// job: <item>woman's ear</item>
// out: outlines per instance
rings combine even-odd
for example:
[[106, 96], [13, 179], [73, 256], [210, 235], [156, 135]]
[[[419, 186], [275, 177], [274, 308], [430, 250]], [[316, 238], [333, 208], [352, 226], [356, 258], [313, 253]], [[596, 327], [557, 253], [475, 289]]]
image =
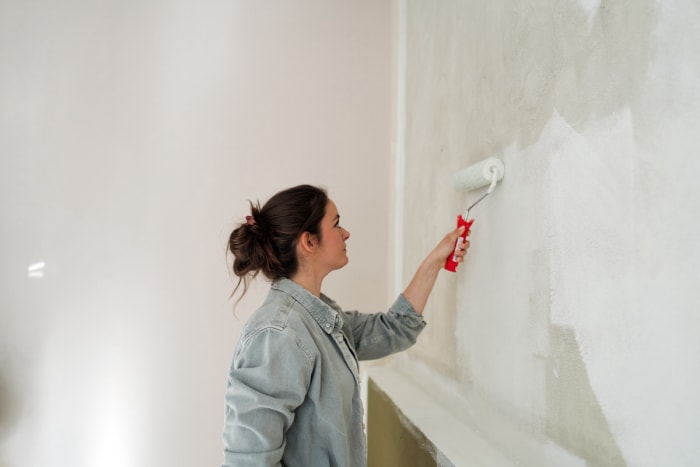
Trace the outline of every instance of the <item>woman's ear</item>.
[[312, 234], [308, 232], [303, 232], [300, 237], [298, 243], [299, 248], [301, 253], [309, 254], [315, 252], [318, 245], [318, 241], [317, 236]]

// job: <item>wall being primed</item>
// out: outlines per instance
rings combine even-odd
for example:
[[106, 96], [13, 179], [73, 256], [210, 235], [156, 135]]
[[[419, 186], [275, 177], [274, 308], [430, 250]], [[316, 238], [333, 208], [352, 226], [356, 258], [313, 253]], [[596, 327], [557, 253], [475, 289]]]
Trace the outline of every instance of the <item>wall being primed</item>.
[[700, 13], [697, 2], [644, 0], [635, 2], [497, 1], [404, 2], [402, 43], [405, 120], [401, 227], [404, 284], [421, 258], [476, 193], [454, 194], [448, 184], [453, 172], [489, 156], [501, 154], [506, 164], [506, 178], [493, 195], [476, 208], [469, 260], [456, 275], [442, 274], [428, 308], [429, 327], [415, 348], [395, 361], [395, 366], [414, 378], [480, 430], [496, 446], [515, 460], [527, 459], [526, 446], [503, 434], [505, 430], [553, 443], [592, 465], [690, 465], [700, 454], [695, 442], [700, 432], [700, 368], [697, 364], [700, 293], [697, 286], [700, 191], [694, 177], [700, 172], [698, 159], [700, 106]]

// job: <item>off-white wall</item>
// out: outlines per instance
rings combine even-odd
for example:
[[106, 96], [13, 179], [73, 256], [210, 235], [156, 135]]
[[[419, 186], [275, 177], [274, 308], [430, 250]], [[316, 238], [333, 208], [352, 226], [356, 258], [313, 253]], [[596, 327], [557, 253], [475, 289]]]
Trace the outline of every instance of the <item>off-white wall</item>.
[[[225, 376], [242, 322], [260, 301], [265, 287], [254, 290], [233, 315], [228, 296], [232, 286], [224, 258], [225, 240], [231, 227], [246, 214], [246, 198], [263, 200], [279, 189], [299, 183], [324, 184], [341, 210], [342, 221], [352, 234], [349, 244], [350, 265], [328, 279], [326, 292], [346, 307], [375, 310], [387, 305], [390, 153], [391, 2], [319, 2], [298, 0], [275, 3], [215, 1], [0, 2], [0, 204], [2, 211], [0, 244], [0, 466], [134, 467], [216, 465], [220, 462]], [[28, 277], [28, 265], [44, 261], [43, 278]]]
[[[426, 312], [429, 325], [416, 347], [395, 361], [396, 366], [514, 462], [523, 465], [567, 465], [692, 466], [700, 456], [700, 375], [699, 254], [700, 170], [700, 38], [698, 2], [684, 0], [519, 2], [515, 1], [404, 1], [403, 61], [405, 177], [402, 205], [403, 279], [409, 276], [427, 249], [479, 193], [455, 194], [449, 185], [452, 173], [488, 156], [502, 156], [507, 174], [495, 192], [471, 213], [476, 218], [468, 260], [454, 276], [443, 272]], [[452, 429], [435, 437], [452, 438], [459, 443], [461, 431]]]

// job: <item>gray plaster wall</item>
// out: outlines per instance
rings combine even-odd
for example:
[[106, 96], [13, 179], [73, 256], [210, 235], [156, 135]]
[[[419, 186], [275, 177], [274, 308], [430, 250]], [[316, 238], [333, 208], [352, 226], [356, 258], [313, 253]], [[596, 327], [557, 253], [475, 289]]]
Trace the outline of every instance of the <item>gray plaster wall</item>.
[[467, 262], [455, 274], [443, 272], [427, 309], [428, 328], [415, 347], [392, 363], [481, 432], [491, 443], [521, 465], [552, 465], [526, 441], [530, 439], [571, 456], [571, 465], [692, 466], [700, 459], [700, 312], [700, 183], [700, 2], [685, 0], [536, 0], [524, 2], [513, 0], [407, 0], [399, 2], [399, 137], [397, 251], [400, 282], [406, 283], [425, 252], [453, 225], [454, 219], [481, 192], [455, 193], [449, 184], [453, 173], [490, 155], [504, 159], [506, 176], [493, 194], [471, 212], [475, 220]]

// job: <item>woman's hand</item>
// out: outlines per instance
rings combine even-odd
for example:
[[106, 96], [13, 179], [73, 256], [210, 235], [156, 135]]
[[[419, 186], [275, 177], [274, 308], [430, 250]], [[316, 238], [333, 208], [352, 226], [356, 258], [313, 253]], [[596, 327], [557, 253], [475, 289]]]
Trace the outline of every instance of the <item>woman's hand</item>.
[[463, 234], [465, 227], [461, 226], [446, 234], [442, 240], [435, 247], [428, 257], [432, 261], [438, 263], [441, 267], [444, 266], [447, 259], [450, 255], [454, 255], [456, 262], [460, 263], [464, 261], [464, 258], [470, 245], [470, 241], [465, 239], [455, 250], [455, 244], [458, 238]]

